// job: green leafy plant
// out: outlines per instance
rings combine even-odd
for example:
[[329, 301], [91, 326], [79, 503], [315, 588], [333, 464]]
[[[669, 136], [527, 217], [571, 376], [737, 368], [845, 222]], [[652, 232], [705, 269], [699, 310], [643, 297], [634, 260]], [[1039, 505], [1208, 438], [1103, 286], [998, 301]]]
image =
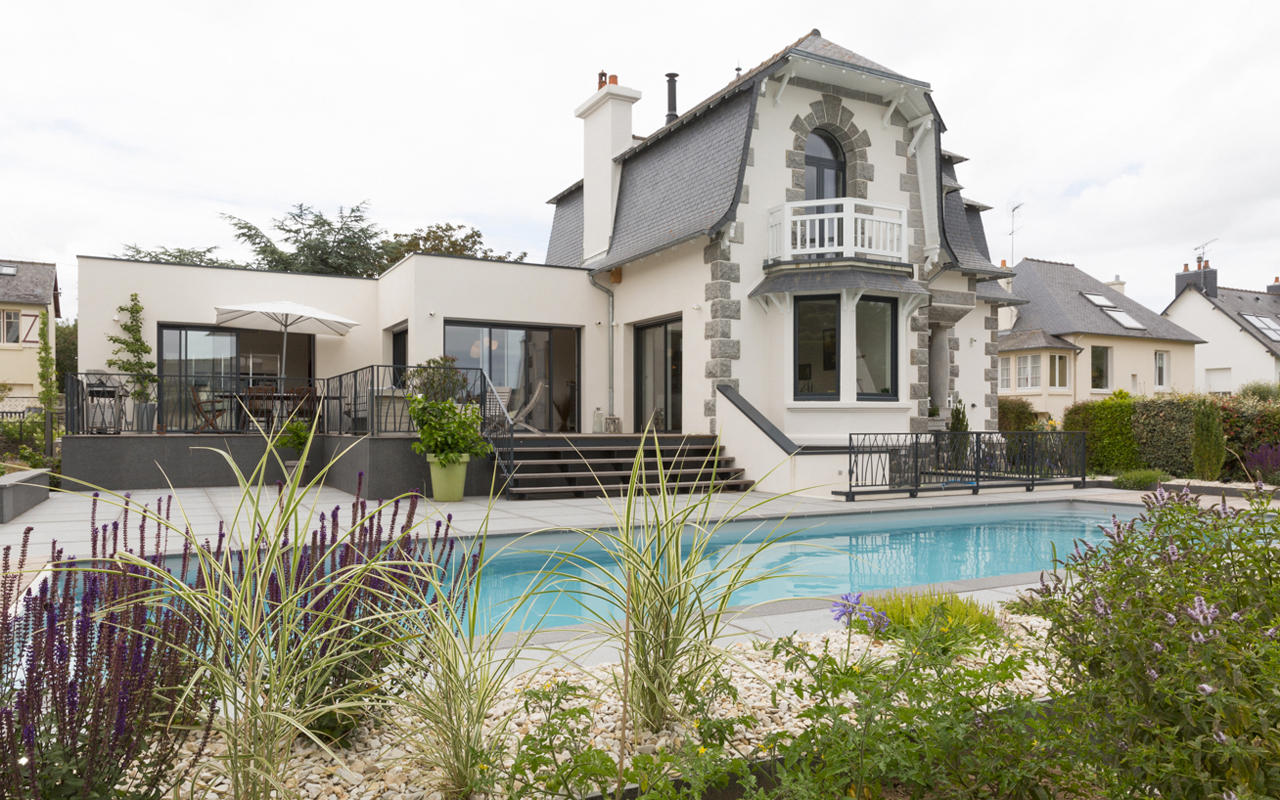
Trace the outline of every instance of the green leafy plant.
[[482, 417], [478, 406], [471, 404], [460, 406], [449, 400], [429, 400], [425, 395], [414, 395], [409, 398], [409, 411], [411, 419], [419, 431], [419, 441], [412, 444], [413, 451], [425, 455], [433, 455], [442, 467], [461, 463], [463, 455], [475, 458], [486, 456], [494, 449], [481, 433]]
[[1157, 469], [1138, 469], [1125, 471], [1117, 475], [1113, 483], [1114, 488], [1131, 491], [1147, 491], [1154, 490], [1161, 481], [1168, 480], [1169, 476]]
[[276, 440], [277, 447], [291, 449], [301, 454], [307, 447], [312, 435], [312, 426], [303, 420], [292, 419], [283, 427]]
[[1029, 400], [1019, 397], [998, 397], [998, 422], [999, 430], [1013, 432], [1034, 430], [1037, 419], [1037, 415]]
[[55, 360], [49, 334], [49, 317], [47, 311], [42, 311], [39, 318], [38, 377], [40, 390], [38, 395], [41, 406], [48, 413], [52, 413], [56, 409], [59, 393], [59, 386]]
[[1197, 397], [1193, 395], [1179, 395], [1175, 394], [1135, 400], [1132, 418], [1132, 430], [1140, 461], [1150, 467], [1178, 477], [1189, 477], [1193, 476], [1192, 457], [1194, 414]]
[[106, 365], [129, 375], [133, 388], [130, 395], [136, 403], [149, 403], [152, 399], [151, 389], [158, 383], [155, 361], [148, 359], [152, 352], [152, 347], [142, 338], [144, 309], [136, 292], [131, 294], [129, 304], [117, 307], [117, 311], [128, 317], [120, 323], [123, 335], [107, 334], [108, 341], [116, 346]]
[[1205, 508], [1191, 492], [1169, 493], [1159, 489], [1145, 498], [1146, 511], [1135, 520], [1107, 525], [1105, 547], [1078, 546], [1037, 592], [1043, 600], [1038, 611], [1052, 623], [1048, 642], [1063, 660], [1055, 666], [1054, 710], [1082, 724], [1088, 733], [1073, 744], [1083, 759], [1114, 767], [1117, 785], [1111, 796], [1210, 798], [1280, 796], [1280, 622], [1280, 526], [1267, 493], [1252, 496], [1247, 507], [1237, 512], [1224, 502]]
[[1216, 481], [1221, 473], [1226, 453], [1226, 445], [1219, 408], [1205, 399], [1195, 405], [1193, 432], [1192, 460], [1195, 477], [1201, 480]]
[[1135, 403], [1125, 395], [1120, 397], [1120, 389], [1113, 396], [1101, 401], [1087, 401], [1074, 404], [1065, 410], [1062, 429], [1070, 431], [1085, 431], [1088, 469], [1093, 472], [1114, 475], [1121, 471], [1143, 467], [1134, 436], [1133, 419]]
[[1240, 397], [1253, 399], [1258, 401], [1271, 402], [1280, 401], [1280, 382], [1262, 380], [1258, 380], [1242, 384], [1235, 393]]
[[877, 596], [873, 602], [876, 609], [887, 617], [888, 623], [882, 630], [887, 638], [903, 639], [934, 626], [935, 618], [941, 619], [935, 632], [936, 638], [952, 640], [957, 645], [981, 638], [994, 638], [1001, 633], [993, 610], [970, 598], [961, 598], [953, 593], [930, 590], [918, 593], [897, 591]]
[[470, 384], [468, 374], [457, 367], [457, 358], [445, 355], [430, 359], [413, 368], [408, 369], [403, 375], [402, 384], [408, 394], [421, 396], [429, 401], [442, 401], [461, 402], [465, 400]]
[[965, 404], [958, 397], [951, 410], [950, 419], [948, 430], [955, 432], [970, 431]]
[[933, 418], [938, 418], [940, 412], [939, 407], [935, 405], [930, 405], [928, 412], [928, 417]]

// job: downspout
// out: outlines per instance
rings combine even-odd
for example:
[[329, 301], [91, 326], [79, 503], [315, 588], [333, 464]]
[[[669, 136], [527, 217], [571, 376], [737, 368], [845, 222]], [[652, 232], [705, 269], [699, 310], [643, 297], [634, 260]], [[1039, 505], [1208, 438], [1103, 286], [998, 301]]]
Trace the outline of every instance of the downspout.
[[615, 406], [614, 395], [615, 375], [614, 377], [615, 341], [614, 318], [615, 299], [614, 292], [610, 289], [597, 283], [595, 273], [588, 273], [589, 280], [593, 286], [608, 295], [608, 416], [615, 416], [614, 410]]

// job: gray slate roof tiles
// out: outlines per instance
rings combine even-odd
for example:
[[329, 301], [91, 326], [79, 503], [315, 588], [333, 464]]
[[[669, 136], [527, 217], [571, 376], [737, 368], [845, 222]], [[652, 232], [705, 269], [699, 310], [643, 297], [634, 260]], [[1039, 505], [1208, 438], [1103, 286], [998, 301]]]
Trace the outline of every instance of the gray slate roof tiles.
[[997, 340], [999, 352], [1008, 352], [1022, 350], [1055, 349], [1068, 349], [1079, 352], [1084, 349], [1061, 338], [1047, 334], [1041, 330], [1028, 330], [1024, 331], [1006, 331], [999, 334]]
[[553, 265], [564, 266], [578, 266], [582, 263], [583, 249], [583, 190], [580, 182], [575, 188], [561, 196], [556, 204], [551, 234], [546, 255], [546, 262]]
[[18, 272], [12, 276], [0, 276], [0, 302], [46, 305], [54, 302], [56, 286], [56, 265], [51, 263], [18, 261], [0, 259], [0, 266], [14, 266]]
[[[1132, 299], [1111, 288], [1072, 265], [1024, 258], [1015, 268], [1014, 292], [1029, 302], [1019, 309], [1018, 318], [1011, 330], [1015, 333], [1038, 330], [1053, 336], [1080, 333], [1200, 343], [1201, 339]], [[1146, 330], [1135, 330], [1126, 328], [1085, 297], [1082, 292], [1099, 293], [1144, 326]]]
[[805, 269], [790, 268], [777, 270], [767, 275], [747, 296], [753, 298], [761, 294], [830, 290], [835, 291], [846, 288], [858, 288], [873, 292], [878, 291], [903, 294], [929, 294], [928, 290], [919, 283], [905, 276], [845, 268], [835, 269]]
[[1025, 305], [1028, 301], [1017, 296], [1005, 289], [997, 280], [978, 282], [976, 289], [976, 296], [978, 300], [1007, 305]]
[[[1280, 294], [1218, 287], [1217, 297], [1205, 297], [1213, 306], [1229, 316], [1240, 326], [1275, 355], [1280, 356], [1280, 344], [1269, 339], [1250, 322], [1242, 318], [1240, 314], [1249, 314], [1269, 317], [1280, 323]], [[1198, 291], [1198, 287], [1190, 287]]]

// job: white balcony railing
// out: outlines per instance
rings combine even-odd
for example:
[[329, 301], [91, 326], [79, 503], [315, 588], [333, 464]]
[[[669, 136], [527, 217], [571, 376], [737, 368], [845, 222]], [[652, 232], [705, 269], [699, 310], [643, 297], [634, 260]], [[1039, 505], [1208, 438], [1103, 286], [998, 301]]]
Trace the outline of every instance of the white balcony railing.
[[906, 208], [847, 198], [834, 198], [821, 200], [791, 202], [770, 209], [768, 213], [768, 261], [785, 261], [815, 259], [866, 258], [905, 262], [907, 257]]

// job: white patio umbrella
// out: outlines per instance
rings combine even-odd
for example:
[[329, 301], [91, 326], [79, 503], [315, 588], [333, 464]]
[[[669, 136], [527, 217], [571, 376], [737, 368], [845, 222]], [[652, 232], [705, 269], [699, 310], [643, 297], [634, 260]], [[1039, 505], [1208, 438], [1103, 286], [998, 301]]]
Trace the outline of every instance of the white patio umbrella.
[[270, 301], [259, 303], [219, 306], [215, 307], [216, 325], [250, 329], [268, 329], [274, 326], [281, 330], [283, 338], [280, 378], [285, 378], [288, 332], [294, 332], [308, 334], [345, 336], [348, 331], [360, 323], [321, 310], [289, 301]]

